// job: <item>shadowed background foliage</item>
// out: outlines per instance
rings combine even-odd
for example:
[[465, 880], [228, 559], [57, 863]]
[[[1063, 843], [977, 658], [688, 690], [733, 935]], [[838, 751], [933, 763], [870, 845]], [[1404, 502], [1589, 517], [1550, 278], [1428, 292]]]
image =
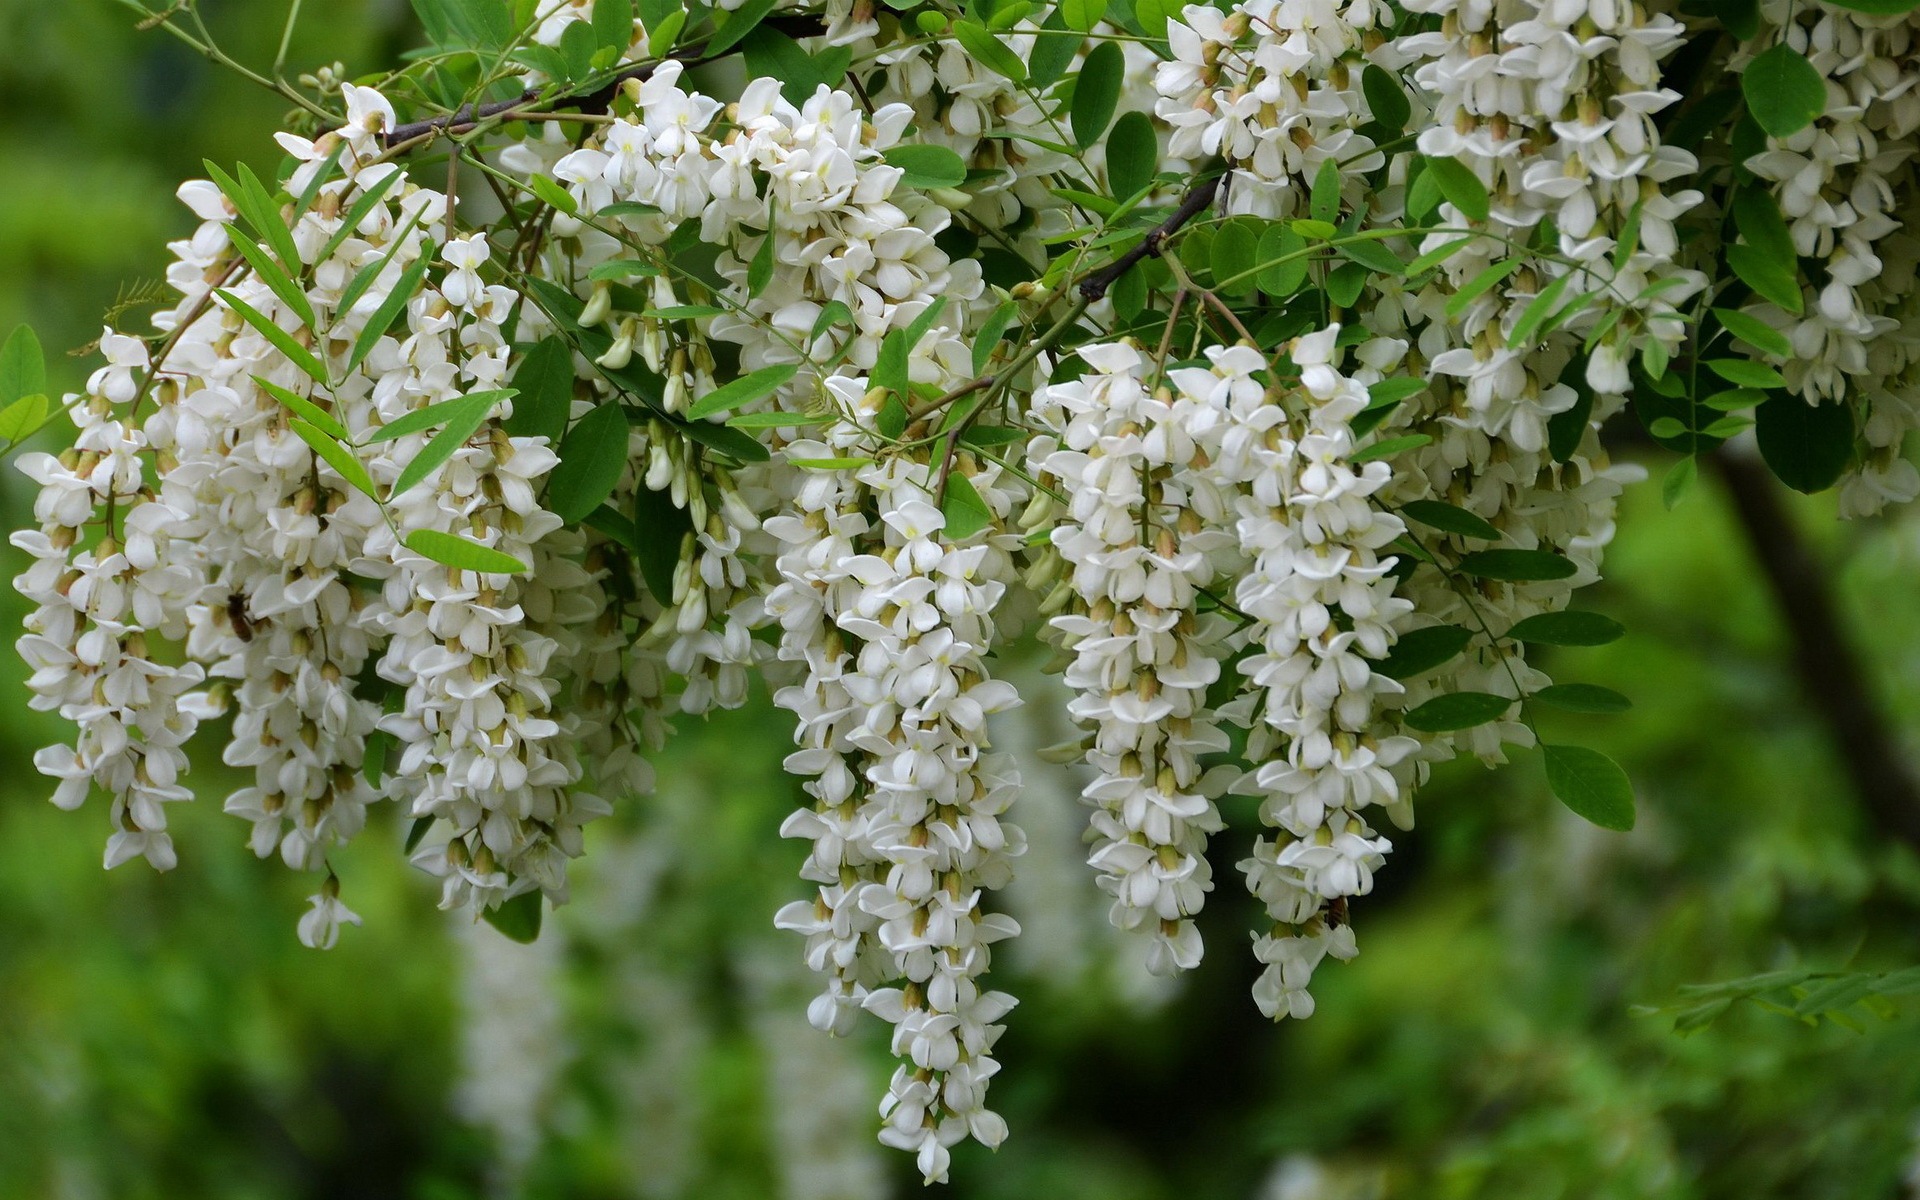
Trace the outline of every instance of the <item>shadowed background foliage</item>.
[[[969, 1145], [943, 1193], [971, 1198], [1354, 1200], [1365, 1198], [1878, 1198], [1903, 1196], [1920, 1110], [1920, 1003], [1904, 1001], [1812, 1028], [1746, 1005], [1688, 1038], [1630, 1006], [1671, 1002], [1678, 986], [1787, 966], [1886, 968], [1920, 963], [1920, 857], [1870, 817], [1823, 714], [1836, 697], [1808, 699], [1784, 623], [1724, 494], [1704, 486], [1670, 514], [1645, 484], [1629, 493], [1606, 586], [1585, 602], [1626, 622], [1630, 636], [1607, 649], [1558, 651], [1554, 675], [1624, 689], [1638, 706], [1620, 717], [1564, 718], [1567, 730], [1626, 764], [1640, 788], [1641, 828], [1623, 837], [1582, 825], [1549, 799], [1535, 758], [1495, 774], [1464, 764], [1442, 771], [1357, 917], [1361, 958], [1322, 972], [1311, 1021], [1269, 1027], [1247, 1000], [1253, 910], [1231, 865], [1251, 839], [1252, 811], [1231, 807], [1202, 971], [1169, 990], [1142, 981], [1072, 864], [1077, 814], [1065, 770], [1036, 764], [1023, 818], [1036, 832], [1029, 878], [1008, 900], [1030, 931], [1001, 957], [1017, 995], [996, 1093], [1015, 1133], [997, 1157]], [[164, 880], [140, 865], [101, 872], [102, 812], [57, 813], [28, 760], [62, 731], [26, 706], [21, 663], [7, 650], [0, 668], [0, 1196], [149, 1198], [870, 1197], [917, 1194], [908, 1164], [868, 1150], [885, 1049], [867, 1040], [815, 1052], [804, 1025], [798, 946], [769, 927], [776, 905], [798, 895], [799, 848], [775, 833], [796, 792], [778, 771], [788, 730], [766, 702], [685, 728], [659, 764], [664, 787], [594, 832], [577, 904], [560, 915], [539, 954], [523, 954], [434, 910], [433, 888], [399, 862], [400, 820], [384, 812], [336, 866], [365, 923], [328, 954], [303, 950], [292, 931], [311, 883], [246, 853], [243, 826], [218, 812], [224, 769], [203, 763], [201, 802], [175, 815], [183, 866]], [[271, 170], [283, 102], [219, 72], [109, 0], [0, 0], [0, 334], [28, 319], [47, 343], [57, 389], [78, 387], [89, 364], [77, 357], [121, 287], [161, 275], [165, 241], [191, 227], [171, 191], [204, 157]], [[1910, 518], [1839, 526], [1821, 502], [1796, 500], [1787, 511], [1867, 668], [1859, 689], [1895, 733], [1885, 751], [1900, 760], [1920, 726], [1920, 530]], [[371, 71], [416, 34], [399, 0], [310, 2], [289, 62]], [[270, 61], [283, 11], [268, 0], [205, 0], [207, 19], [237, 58]], [[1058, 696], [1036, 683], [1034, 703], [1002, 740], [1040, 746], [1061, 736]], [[26, 482], [5, 471], [0, 516], [11, 529], [31, 519]], [[535, 1005], [543, 1038], [513, 1040], [510, 1002]], [[847, 1117], [808, 1123], [829, 1086], [853, 1093]], [[798, 1167], [809, 1144], [842, 1155], [839, 1173]], [[9, 630], [23, 609], [10, 590], [0, 601]], [[1008, 666], [1035, 680], [1030, 644]]]

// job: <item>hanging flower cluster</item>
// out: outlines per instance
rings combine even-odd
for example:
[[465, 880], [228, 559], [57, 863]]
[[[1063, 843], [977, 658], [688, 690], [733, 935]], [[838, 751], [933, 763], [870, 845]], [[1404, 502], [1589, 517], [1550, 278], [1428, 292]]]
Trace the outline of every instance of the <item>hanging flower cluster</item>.
[[[567, 890], [586, 824], [647, 793], [670, 718], [747, 704], [756, 677], [795, 723], [789, 767], [808, 800], [784, 822], [810, 890], [777, 913], [821, 981], [810, 1021], [837, 1035], [880, 1017], [899, 1063], [879, 1105], [882, 1137], [940, 1180], [958, 1143], [1007, 1135], [986, 1099], [1009, 995], [990, 985], [991, 947], [1019, 931], [994, 903], [1021, 852], [1018, 769], [991, 747], [988, 719], [1021, 720], [995, 653], [1032, 616], [1055, 647], [1086, 767], [1088, 867], [1156, 975], [1200, 965], [1199, 916], [1227, 873], [1209, 851], [1230, 797], [1246, 798], [1263, 826], [1240, 870], [1266, 917], [1251, 931], [1263, 1013], [1307, 1017], [1316, 967], [1357, 953], [1354, 919], [1434, 762], [1539, 750], [1554, 794], [1598, 825], [1631, 827], [1632, 785], [1596, 751], [1536, 741], [1537, 705], [1612, 712], [1623, 696], [1546, 676], [1533, 648], [1609, 641], [1620, 627], [1570, 603], [1599, 573], [1630, 467], [1612, 463], [1601, 434], [1632, 418], [1677, 458], [1665, 490], [1678, 503], [1706, 454], [1758, 452], [1784, 482], [1864, 513], [1920, 492], [1903, 444], [1920, 417], [1914, 142], [1920, 123], [1920, 17], [1773, 1], [1710, 19], [1672, 3], [1248, 0], [1228, 8], [1046, 3], [709, 5], [678, 0], [474, 0], [429, 31], [488, 81], [474, 90], [438, 56], [366, 87], [323, 80], [301, 101], [328, 120], [279, 137], [285, 169], [266, 180], [245, 167], [180, 189], [199, 227], [171, 247], [174, 300], [145, 334], [108, 328], [100, 367], [66, 403], [72, 447], [17, 457], [38, 491], [17, 588], [35, 605], [19, 641], [35, 705], [72, 723], [74, 738], [35, 755], [62, 808], [108, 798], [107, 863], [176, 864], [164, 806], [189, 799], [187, 744], [217, 717], [254, 852], [320, 877], [298, 935], [326, 947], [358, 921], [330, 865], [387, 800], [407, 824], [407, 852], [461, 906], [526, 939]], [[22, 441], [47, 410], [30, 334], [0, 350], [0, 436]]]

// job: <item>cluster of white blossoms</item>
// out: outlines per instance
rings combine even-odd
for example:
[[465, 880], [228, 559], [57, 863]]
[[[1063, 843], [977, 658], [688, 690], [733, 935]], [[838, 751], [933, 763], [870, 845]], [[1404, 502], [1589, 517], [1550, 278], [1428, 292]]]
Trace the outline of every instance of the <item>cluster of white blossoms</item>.
[[1057, 429], [1058, 449], [1030, 456], [1067, 499], [1057, 514], [1043, 493], [1028, 523], [1053, 525], [1051, 551], [1069, 564], [1073, 608], [1051, 621], [1074, 655], [1065, 678], [1076, 694], [1068, 711], [1094, 731], [1085, 756], [1097, 773], [1083, 795], [1093, 806], [1091, 864], [1114, 899], [1110, 919], [1120, 928], [1142, 930], [1151, 937], [1148, 968], [1158, 975], [1198, 965], [1202, 941], [1192, 921], [1213, 885], [1206, 836], [1222, 827], [1214, 797], [1221, 780], [1209, 777], [1202, 756], [1227, 750], [1227, 740], [1207, 702], [1207, 690], [1219, 679], [1227, 635], [1225, 618], [1199, 612], [1203, 590], [1217, 583], [1231, 539], [1226, 526], [1233, 508], [1214, 471], [1227, 421], [1213, 399], [1153, 388], [1144, 351], [1126, 344], [1093, 344], [1078, 351], [1091, 370], [1080, 379], [1045, 389], [1035, 400], [1033, 417]]
[[[653, 788], [650, 757], [681, 719], [751, 703], [756, 678], [791, 717], [803, 806], [784, 821], [811, 893], [778, 911], [819, 980], [810, 1023], [838, 1035], [880, 1018], [899, 1062], [879, 1104], [882, 1138], [941, 1180], [957, 1143], [1007, 1135], [986, 1097], [1009, 995], [991, 986], [992, 947], [1018, 931], [996, 900], [1021, 852], [1019, 771], [990, 745], [988, 719], [1022, 720], [995, 653], [1031, 623], [1056, 645], [1086, 775], [1088, 865], [1155, 975], [1197, 967], [1203, 904], [1225, 921], [1209, 844], [1236, 795], [1257, 804], [1262, 830], [1241, 868], [1258, 903], [1256, 1004], [1271, 1017], [1308, 1016], [1315, 968], [1357, 952], [1352, 921], [1433, 763], [1464, 753], [1494, 764], [1535, 743], [1529, 705], [1551, 702], [1529, 644], [1596, 640], [1606, 625], [1563, 611], [1599, 575], [1620, 492], [1640, 471], [1610, 461], [1600, 430], [1630, 399], [1653, 436], [1697, 454], [1755, 420], [1843, 416], [1850, 426], [1816, 448], [1850, 513], [1920, 493], [1902, 444], [1920, 418], [1919, 210], [1920, 21], [1767, 0], [1735, 38], [1669, 0], [1262, 0], [1170, 13], [1019, 4], [904, 15], [865, 3], [718, 5], [725, 18], [653, 4], [539, 0], [509, 50], [529, 95], [406, 124], [381, 90], [342, 84], [339, 129], [278, 139], [289, 160], [273, 185], [244, 170], [180, 189], [199, 226], [171, 246], [174, 301], [145, 336], [108, 329], [102, 365], [66, 403], [74, 445], [17, 460], [38, 489], [20, 577], [32, 700], [77, 731], [34, 757], [64, 808], [108, 797], [107, 863], [176, 864], [164, 806], [187, 798], [188, 741], [217, 719], [254, 852], [320, 876], [298, 935], [324, 948], [358, 922], [332, 865], [384, 799], [407, 824], [406, 851], [461, 906], [523, 936], [543, 903], [562, 904], [590, 822]], [[1781, 112], [1808, 88], [1738, 91], [1756, 63], [1821, 83], [1819, 114]], [[1666, 84], [1680, 63], [1726, 66], [1731, 81], [1696, 103]], [[1588, 789], [1625, 805], [1594, 819], [1631, 823], [1631, 785], [1610, 774]]]
[[1360, 84], [1368, 41], [1378, 42], [1377, 24], [1392, 12], [1374, 0], [1254, 0], [1225, 11], [1204, 5], [1188, 5], [1167, 28], [1173, 57], [1160, 65], [1153, 81], [1159, 98], [1153, 110], [1169, 128], [1168, 153], [1198, 164], [1218, 154], [1231, 166], [1226, 189], [1228, 211], [1280, 218], [1305, 215], [1307, 196], [1322, 165], [1332, 161], [1343, 173], [1350, 201], [1366, 203], [1361, 176], [1383, 165], [1372, 138], [1360, 131], [1373, 117]]
[[1766, 139], [1765, 149], [1743, 163], [1777, 200], [1793, 255], [1819, 263], [1820, 278], [1791, 285], [1801, 298], [1797, 311], [1788, 311], [1775, 298], [1761, 297], [1748, 310], [1785, 334], [1792, 353], [1765, 356], [1778, 363], [1790, 390], [1811, 404], [1839, 404], [1852, 408], [1866, 450], [1841, 487], [1842, 508], [1851, 515], [1870, 513], [1920, 495], [1920, 472], [1898, 455], [1903, 438], [1920, 423], [1907, 383], [1914, 365], [1910, 285], [1916, 247], [1907, 226], [1913, 214], [1915, 132], [1920, 129], [1920, 96], [1913, 91], [1920, 68], [1920, 26], [1912, 17], [1871, 16], [1817, 5], [1797, 14], [1788, 6], [1768, 6], [1769, 21], [1758, 41], [1744, 48], [1749, 56], [1778, 41], [1803, 52], [1825, 80], [1829, 99], [1824, 113], [1791, 137]]
[[[1415, 745], [1381, 710], [1404, 689], [1371, 665], [1387, 655], [1413, 605], [1395, 594], [1394, 559], [1381, 553], [1406, 527], [1373, 498], [1390, 483], [1391, 469], [1385, 462], [1351, 464], [1356, 445], [1350, 423], [1370, 402], [1364, 383], [1339, 370], [1338, 325], [1290, 344], [1301, 386], [1288, 397], [1269, 397], [1256, 376], [1264, 364], [1258, 352], [1245, 345], [1214, 353], [1212, 369], [1175, 372], [1174, 383], [1184, 392], [1211, 394], [1231, 422], [1217, 470], [1240, 487], [1235, 528], [1247, 565], [1234, 592], [1235, 604], [1248, 618], [1253, 652], [1240, 663], [1250, 687], [1234, 716], [1250, 727], [1246, 755], [1252, 769], [1237, 787], [1260, 798], [1262, 819], [1276, 831], [1272, 840], [1261, 838], [1243, 869], [1276, 925], [1255, 944], [1266, 969], [1254, 993], [1267, 1015], [1307, 1016], [1314, 1008], [1306, 984], [1322, 956], [1352, 957], [1355, 941], [1343, 918], [1346, 898], [1366, 894], [1390, 844], [1369, 826], [1362, 811], [1376, 805], [1404, 820], [1409, 756]], [[1373, 342], [1356, 353], [1376, 371], [1399, 357], [1399, 343]]]

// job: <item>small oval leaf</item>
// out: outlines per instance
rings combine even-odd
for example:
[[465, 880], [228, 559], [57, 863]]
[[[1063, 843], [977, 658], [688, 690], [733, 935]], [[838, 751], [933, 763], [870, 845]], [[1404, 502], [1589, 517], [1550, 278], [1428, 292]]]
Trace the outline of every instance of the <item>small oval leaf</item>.
[[606, 403], [591, 410], [575, 423], [562, 444], [559, 461], [549, 478], [545, 502], [547, 508], [570, 525], [583, 520], [606, 500], [620, 481], [628, 462], [628, 419], [618, 403]]
[[1600, 613], [1577, 610], [1543, 613], [1519, 621], [1505, 634], [1508, 638], [1530, 643], [1563, 646], [1596, 646], [1612, 643], [1626, 632], [1620, 623]]
[[1469, 553], [1460, 560], [1457, 569], [1464, 573], [1491, 580], [1514, 582], [1548, 581], [1568, 578], [1577, 573], [1578, 566], [1564, 556], [1547, 551], [1496, 549]]
[[406, 535], [402, 543], [409, 549], [427, 558], [453, 568], [485, 574], [520, 574], [528, 571], [528, 566], [515, 557], [456, 535], [432, 529], [421, 529]]
[[1548, 783], [1555, 797], [1578, 815], [1600, 827], [1623, 832], [1633, 829], [1635, 821], [1634, 796], [1631, 782], [1623, 770], [1606, 755], [1583, 747], [1543, 744]]
[[1409, 727], [1426, 732], [1448, 732], [1475, 727], [1498, 719], [1517, 702], [1512, 698], [1491, 693], [1464, 691], [1434, 697], [1404, 714], [1403, 720]]

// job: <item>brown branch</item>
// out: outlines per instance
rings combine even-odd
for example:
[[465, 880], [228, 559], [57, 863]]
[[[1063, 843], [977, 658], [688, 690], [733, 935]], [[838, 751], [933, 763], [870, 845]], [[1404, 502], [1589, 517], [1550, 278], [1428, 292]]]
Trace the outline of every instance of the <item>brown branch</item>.
[[1877, 831], [1920, 849], [1920, 789], [1905, 753], [1881, 709], [1833, 601], [1821, 582], [1830, 574], [1801, 536], [1781, 500], [1780, 488], [1761, 462], [1724, 448], [1711, 457], [1729, 491], [1746, 538], [1776, 600], [1791, 642], [1793, 666], [1805, 697], [1827, 730], [1853, 787]]
[[[514, 98], [476, 105], [468, 103], [449, 115], [403, 124], [381, 136], [387, 148], [426, 135], [438, 133], [456, 134], [470, 131], [485, 121], [538, 106], [543, 111], [607, 112], [625, 81], [647, 79], [660, 64], [656, 61], [629, 67], [614, 75], [604, 84], [590, 92], [562, 95], [545, 99], [539, 90], [529, 90]], [[819, 19], [805, 16], [770, 16], [759, 23], [763, 26], [778, 29], [794, 37], [817, 36], [825, 31]], [[737, 45], [716, 56], [697, 55], [680, 60], [690, 68], [739, 51]]]
[[1079, 285], [1080, 294], [1090, 304], [1101, 300], [1113, 285], [1145, 257], [1159, 257], [1163, 243], [1210, 206], [1220, 190], [1224, 175], [1215, 175], [1189, 192], [1172, 215], [1152, 230], [1137, 244], [1106, 267], [1087, 276]]
[[[382, 135], [382, 142], [387, 147], [435, 133], [457, 134], [470, 131], [485, 121], [542, 105], [542, 92], [529, 90], [518, 97], [476, 105], [464, 105], [451, 114], [401, 125]], [[557, 96], [546, 103], [548, 108], [587, 112], [600, 112], [610, 106], [621, 84], [630, 79], [646, 79], [659, 64], [648, 63], [619, 72], [605, 85], [590, 93]]]

